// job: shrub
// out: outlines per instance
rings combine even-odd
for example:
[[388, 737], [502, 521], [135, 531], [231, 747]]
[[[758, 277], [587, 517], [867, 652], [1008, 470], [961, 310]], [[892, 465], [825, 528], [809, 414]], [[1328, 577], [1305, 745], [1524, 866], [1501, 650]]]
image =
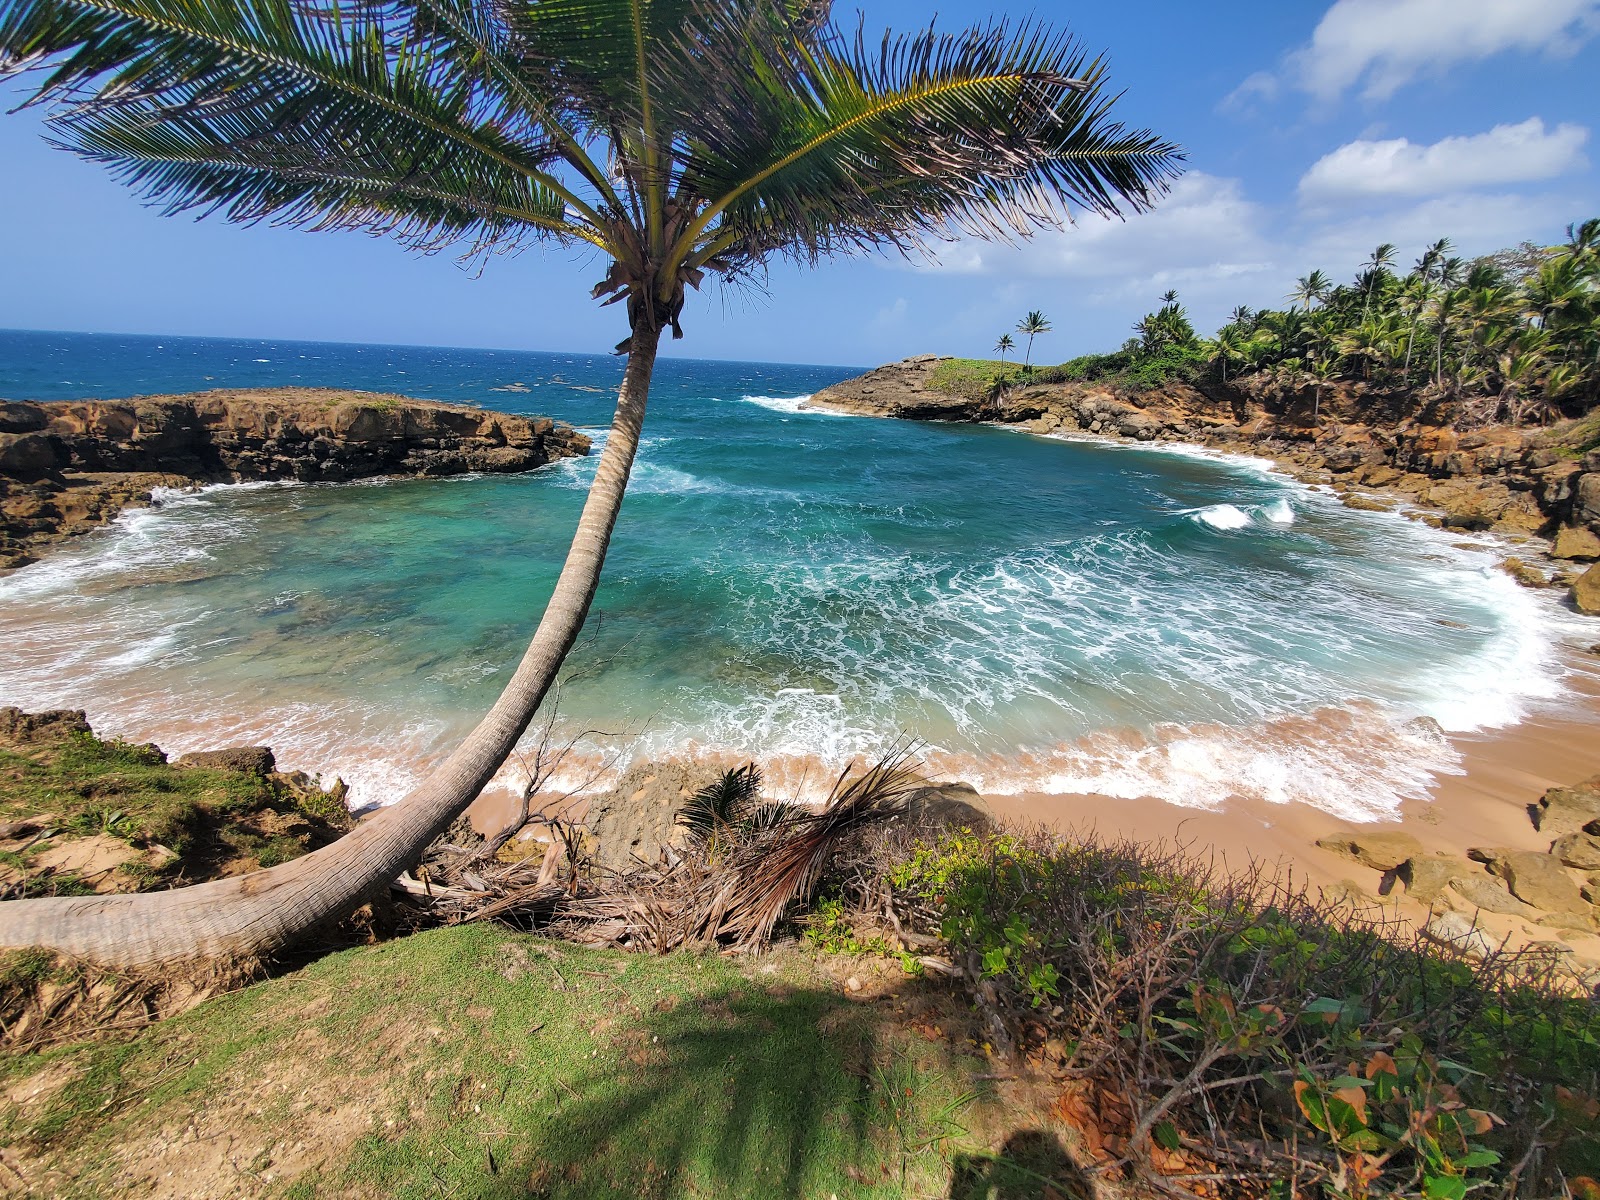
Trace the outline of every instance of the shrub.
[[1024, 1048], [1057, 1045], [1063, 1073], [1111, 1126], [1103, 1169], [1128, 1169], [1152, 1178], [1188, 1175], [1339, 1197], [1388, 1195], [1457, 1200], [1478, 1186], [1519, 1187], [1532, 1196], [1559, 1194], [1559, 1178], [1600, 1172], [1600, 1007], [1549, 954], [1496, 954], [1478, 962], [1424, 941], [1410, 927], [1247, 874], [1223, 874], [1184, 855], [1131, 844], [1061, 843], [1042, 837], [961, 834], [914, 846], [885, 874], [906, 925], [936, 926], [977, 1003]]

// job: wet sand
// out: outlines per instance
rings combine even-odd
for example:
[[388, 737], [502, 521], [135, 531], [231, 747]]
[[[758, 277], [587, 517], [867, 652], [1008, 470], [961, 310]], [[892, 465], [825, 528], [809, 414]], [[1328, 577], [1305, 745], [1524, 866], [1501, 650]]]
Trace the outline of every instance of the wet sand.
[[[1461, 855], [1474, 846], [1548, 851], [1551, 839], [1535, 830], [1528, 810], [1548, 788], [1572, 784], [1600, 774], [1600, 654], [1574, 649], [1567, 662], [1569, 696], [1544, 704], [1518, 724], [1502, 729], [1450, 737], [1462, 760], [1460, 774], [1439, 776], [1429, 792], [1404, 799], [1399, 820], [1358, 825], [1300, 805], [1232, 804], [1220, 811], [1189, 810], [1152, 798], [1131, 800], [1101, 796], [1029, 794], [988, 798], [992, 809], [1003, 819], [1027, 826], [1044, 826], [1063, 834], [1092, 832], [1103, 838], [1179, 844], [1230, 869], [1276, 874], [1326, 889], [1352, 883], [1391, 913], [1425, 921], [1429, 910], [1404, 898], [1402, 887], [1380, 898], [1380, 873], [1314, 845], [1317, 839], [1349, 830], [1400, 830], [1415, 836], [1426, 848]], [[1557, 938], [1556, 932], [1512, 918], [1483, 913], [1480, 922], [1486, 930], [1517, 945]], [[1600, 936], [1569, 935], [1561, 937], [1580, 955], [1600, 962]]]

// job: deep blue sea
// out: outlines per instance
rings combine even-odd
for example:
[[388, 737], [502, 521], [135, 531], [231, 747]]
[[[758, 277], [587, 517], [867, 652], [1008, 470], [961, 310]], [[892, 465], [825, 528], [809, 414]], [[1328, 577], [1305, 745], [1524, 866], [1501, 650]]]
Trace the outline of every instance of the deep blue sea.
[[[1513, 722], [1531, 701], [1560, 691], [1559, 610], [1509, 581], [1475, 539], [1436, 533], [1398, 515], [1356, 512], [1251, 460], [1037, 437], [998, 428], [891, 422], [806, 411], [805, 397], [853, 372], [841, 368], [663, 359], [657, 371], [644, 443], [587, 635], [572, 659], [553, 719], [555, 741], [576, 744], [562, 777], [575, 787], [644, 752], [758, 755], [785, 780], [813, 779], [906, 733], [926, 742], [931, 765], [991, 791], [1089, 791], [1215, 807], [1237, 796], [1377, 818], [1456, 761], [1440, 733]], [[591, 456], [515, 477], [222, 487], [173, 495], [0, 580], [0, 703], [85, 707], [99, 728], [181, 749], [268, 741], [286, 766], [345, 776], [363, 803], [392, 799], [463, 732], [494, 697], [531, 632], [563, 555], [595, 460]], [[360, 388], [557, 417], [604, 437], [621, 360], [583, 355], [292, 342], [0, 332], [0, 397], [62, 400], [285, 384]]]

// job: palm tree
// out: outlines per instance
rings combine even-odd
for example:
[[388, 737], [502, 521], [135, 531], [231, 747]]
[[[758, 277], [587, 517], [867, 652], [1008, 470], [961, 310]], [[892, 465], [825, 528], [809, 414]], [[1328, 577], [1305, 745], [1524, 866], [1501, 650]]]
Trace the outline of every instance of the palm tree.
[[1292, 302], [1303, 304], [1305, 311], [1309, 311], [1313, 303], [1325, 300], [1332, 288], [1331, 280], [1319, 269], [1313, 271], [1307, 276], [1297, 279], [1295, 288], [1288, 297]]
[[1017, 331], [1026, 334], [1028, 338], [1025, 366], [1031, 367], [1031, 350], [1034, 337], [1039, 334], [1051, 331], [1052, 325], [1042, 312], [1037, 309], [1029, 312], [1017, 327]]
[[0, 72], [38, 69], [32, 103], [54, 102], [53, 136], [171, 211], [215, 212], [228, 220], [391, 234], [413, 249], [459, 245], [480, 256], [542, 240], [597, 253], [610, 267], [594, 295], [625, 303], [627, 360], [612, 424], [560, 578], [519, 666], [485, 718], [417, 787], [329, 847], [264, 872], [172, 891], [125, 896], [26, 900], [0, 905], [0, 946], [40, 945], [127, 967], [212, 955], [254, 956], [277, 949], [320, 922], [345, 915], [396, 876], [481, 791], [523, 735], [587, 617], [638, 444], [658, 342], [666, 328], [678, 337], [686, 293], [709, 274], [747, 279], [775, 254], [810, 264], [829, 255], [886, 246], [910, 251], [953, 230], [999, 238], [1057, 222], [1069, 200], [1103, 215], [1148, 208], [1178, 170], [1178, 148], [1112, 121], [1103, 65], [1069, 37], [1032, 24], [885, 38], [844, 37], [817, 0], [556, 0], [506, 6], [489, 0], [389, 0], [349, 5], [220, 0], [0, 0]]
[[1374, 251], [1366, 264], [1367, 275], [1362, 317], [1363, 322], [1367, 320], [1373, 288], [1387, 267], [1393, 263], [1397, 249], [1395, 245], [1388, 243], [1382, 243]]
[[1002, 366], [1004, 368], [1006, 355], [1010, 352], [1014, 352], [1015, 342], [1011, 335], [1008, 333], [1002, 335], [997, 342], [994, 349], [1000, 353]]

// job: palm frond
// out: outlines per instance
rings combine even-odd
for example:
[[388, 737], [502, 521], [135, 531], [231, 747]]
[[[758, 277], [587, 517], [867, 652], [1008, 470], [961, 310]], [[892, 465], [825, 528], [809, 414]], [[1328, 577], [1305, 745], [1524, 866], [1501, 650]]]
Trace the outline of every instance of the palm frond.
[[480, 68], [476, 76], [463, 72], [460, 35], [443, 19], [420, 23], [414, 6], [369, 4], [319, 9], [298, 0], [0, 0], [0, 71], [45, 71], [33, 101], [55, 100], [64, 106], [51, 121], [59, 143], [104, 163], [170, 209], [222, 207], [234, 219], [278, 218], [316, 228], [361, 224], [430, 244], [474, 228], [499, 244], [523, 235], [595, 238], [566, 215], [573, 198], [550, 169], [563, 155], [560, 141], [526, 102], [537, 98], [510, 90]]
[[690, 233], [707, 234], [722, 254], [759, 256], [777, 249], [810, 258], [842, 249], [888, 244], [902, 246], [957, 231], [1004, 239], [1059, 222], [1064, 201], [1107, 215], [1149, 208], [1176, 173], [1182, 152], [1146, 131], [1130, 131], [1108, 117], [1115, 98], [1103, 93], [1104, 63], [1089, 58], [1075, 40], [1028, 24], [1013, 30], [1002, 23], [952, 36], [930, 31], [869, 47], [860, 33], [851, 43], [830, 32], [810, 43], [780, 36], [771, 25], [751, 18], [742, 28], [745, 68], [726, 56], [681, 54], [671, 70], [699, 99], [689, 117], [683, 184], [711, 202]]
[[677, 823], [685, 827], [693, 838], [709, 841], [719, 830], [737, 825], [746, 819], [759, 796], [762, 783], [762, 775], [756, 764], [752, 762], [724, 772], [718, 779], [695, 793], [676, 816]]

